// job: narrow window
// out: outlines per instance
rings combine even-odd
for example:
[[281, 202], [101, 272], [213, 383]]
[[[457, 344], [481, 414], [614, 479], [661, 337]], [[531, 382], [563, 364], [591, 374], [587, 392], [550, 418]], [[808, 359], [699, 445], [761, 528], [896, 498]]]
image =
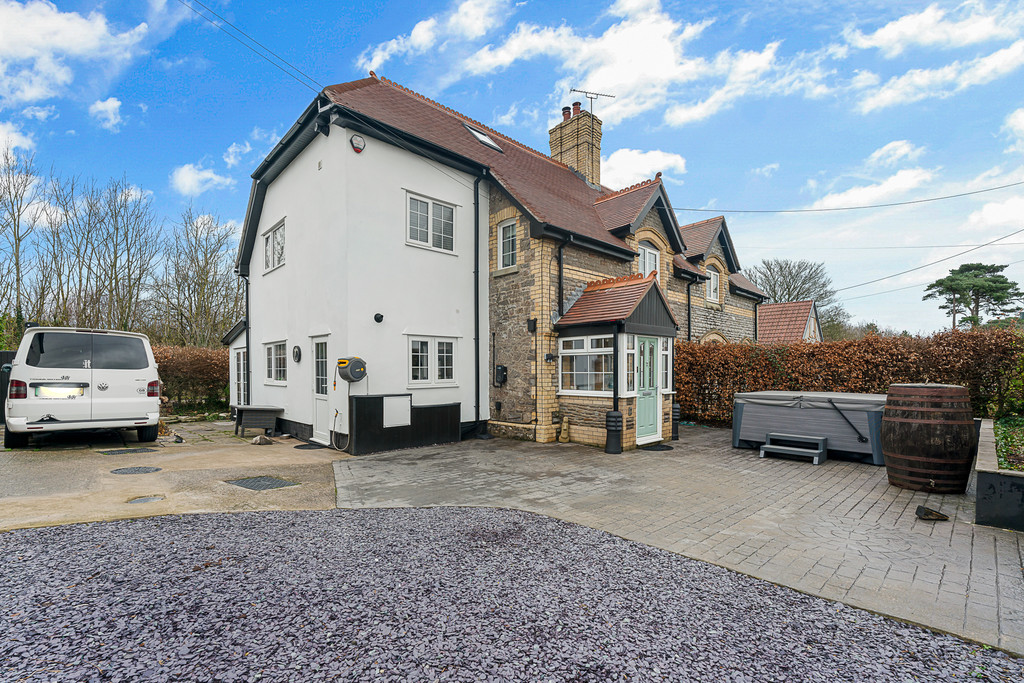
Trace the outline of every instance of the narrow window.
[[265, 271], [272, 270], [284, 264], [285, 260], [285, 225], [282, 223], [273, 228], [265, 234], [264, 238], [265, 258]]
[[626, 392], [633, 392], [636, 388], [636, 338], [633, 334], [626, 337], [626, 353], [625, 358], [626, 380]]
[[651, 243], [646, 241], [639, 244], [639, 272], [646, 277], [651, 273], [659, 270], [659, 263], [660, 253], [656, 247]]
[[454, 343], [451, 341], [439, 341], [437, 343], [437, 373], [436, 378], [438, 382], [451, 381], [454, 379]]
[[429, 381], [429, 340], [423, 340], [415, 339], [411, 341], [411, 355], [410, 359], [411, 377], [411, 382], [425, 382]]
[[437, 203], [433, 203], [433, 247], [447, 251], [453, 251], [454, 247], [454, 208]]
[[508, 268], [516, 265], [517, 261], [516, 242], [516, 222], [513, 221], [502, 224], [499, 228], [499, 268]]
[[314, 346], [314, 369], [315, 375], [314, 379], [315, 393], [318, 395], [327, 396], [327, 390], [328, 367], [327, 360], [327, 342], [316, 342]]
[[247, 394], [247, 376], [246, 378], [247, 352], [245, 349], [237, 350], [235, 355], [236, 375], [236, 399], [240, 405], [245, 402]]
[[661, 356], [662, 382], [662, 392], [668, 392], [672, 391], [671, 376], [671, 340], [668, 338], [661, 338]]
[[418, 242], [427, 243], [429, 236], [428, 227], [429, 223], [428, 212], [428, 203], [412, 197], [409, 198], [409, 239]]
[[707, 289], [707, 300], [714, 303], [719, 303], [720, 299], [720, 275], [718, 269], [712, 265], [707, 266], [707, 273], [710, 278], [706, 285]]

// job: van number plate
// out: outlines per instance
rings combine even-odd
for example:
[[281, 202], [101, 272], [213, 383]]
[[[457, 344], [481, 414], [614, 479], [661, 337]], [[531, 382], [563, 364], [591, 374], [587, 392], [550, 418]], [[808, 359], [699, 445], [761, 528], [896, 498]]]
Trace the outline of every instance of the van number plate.
[[81, 387], [59, 387], [37, 386], [35, 389], [35, 396], [42, 398], [71, 398], [84, 395], [84, 389]]

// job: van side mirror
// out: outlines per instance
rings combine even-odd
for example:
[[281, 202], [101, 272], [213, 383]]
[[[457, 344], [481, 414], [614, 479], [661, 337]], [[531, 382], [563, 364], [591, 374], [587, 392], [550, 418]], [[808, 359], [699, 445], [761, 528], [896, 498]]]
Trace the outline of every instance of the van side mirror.
[[10, 373], [12, 369], [12, 365], [9, 363], [7, 363], [0, 366], [0, 373]]

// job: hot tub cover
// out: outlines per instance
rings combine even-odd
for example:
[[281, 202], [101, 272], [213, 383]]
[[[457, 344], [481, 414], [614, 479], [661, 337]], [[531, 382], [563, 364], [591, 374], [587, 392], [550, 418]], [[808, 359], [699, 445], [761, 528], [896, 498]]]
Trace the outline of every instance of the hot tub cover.
[[885, 394], [872, 394], [832, 392], [761, 391], [736, 393], [734, 397], [734, 404], [748, 404], [817, 409], [833, 409], [830, 400], [842, 411], [880, 411], [884, 409], [887, 397]]

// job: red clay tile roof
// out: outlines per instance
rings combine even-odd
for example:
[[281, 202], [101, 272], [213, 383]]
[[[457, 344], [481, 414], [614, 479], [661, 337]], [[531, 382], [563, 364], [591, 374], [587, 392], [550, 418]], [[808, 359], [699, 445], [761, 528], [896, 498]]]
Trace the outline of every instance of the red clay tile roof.
[[813, 300], [806, 301], [768, 304], [760, 305], [757, 309], [757, 338], [759, 343], [794, 343], [802, 341], [806, 326], [814, 304]]
[[654, 180], [647, 180], [616, 192], [612, 192], [601, 196], [595, 201], [595, 208], [606, 229], [610, 230], [632, 224], [639, 217], [639, 213], [647, 203], [653, 193], [657, 191], [661, 183], [659, 172]]
[[[581, 296], [557, 322], [556, 327], [615, 322], [627, 319], [652, 288], [660, 288], [657, 282], [657, 272], [653, 272], [646, 277], [637, 274], [595, 281], [588, 284]], [[672, 310], [667, 306], [670, 316]]]
[[[624, 241], [608, 232], [603, 216], [614, 222], [628, 213], [633, 204], [632, 199], [615, 202], [599, 213], [594, 203], [608, 190], [593, 189], [567, 166], [451, 109], [371, 73], [372, 78], [326, 87], [322, 93], [333, 102], [384, 124], [411, 134], [488, 167], [500, 184], [538, 220], [622, 249], [630, 249]], [[486, 133], [501, 147], [502, 153], [481, 143], [465, 128], [466, 124]], [[654, 187], [661, 183], [652, 181]]]
[[685, 256], [689, 258], [706, 254], [711, 250], [713, 240], [724, 222], [723, 215], [713, 218], [679, 227], [686, 247]]
[[729, 282], [739, 289], [766, 297], [768, 296], [755, 285], [750, 280], [740, 273], [732, 273], [729, 277]]
[[683, 255], [678, 254], [673, 256], [673, 266], [685, 271], [688, 271], [697, 275], [703, 276], [699, 268], [686, 259]]

